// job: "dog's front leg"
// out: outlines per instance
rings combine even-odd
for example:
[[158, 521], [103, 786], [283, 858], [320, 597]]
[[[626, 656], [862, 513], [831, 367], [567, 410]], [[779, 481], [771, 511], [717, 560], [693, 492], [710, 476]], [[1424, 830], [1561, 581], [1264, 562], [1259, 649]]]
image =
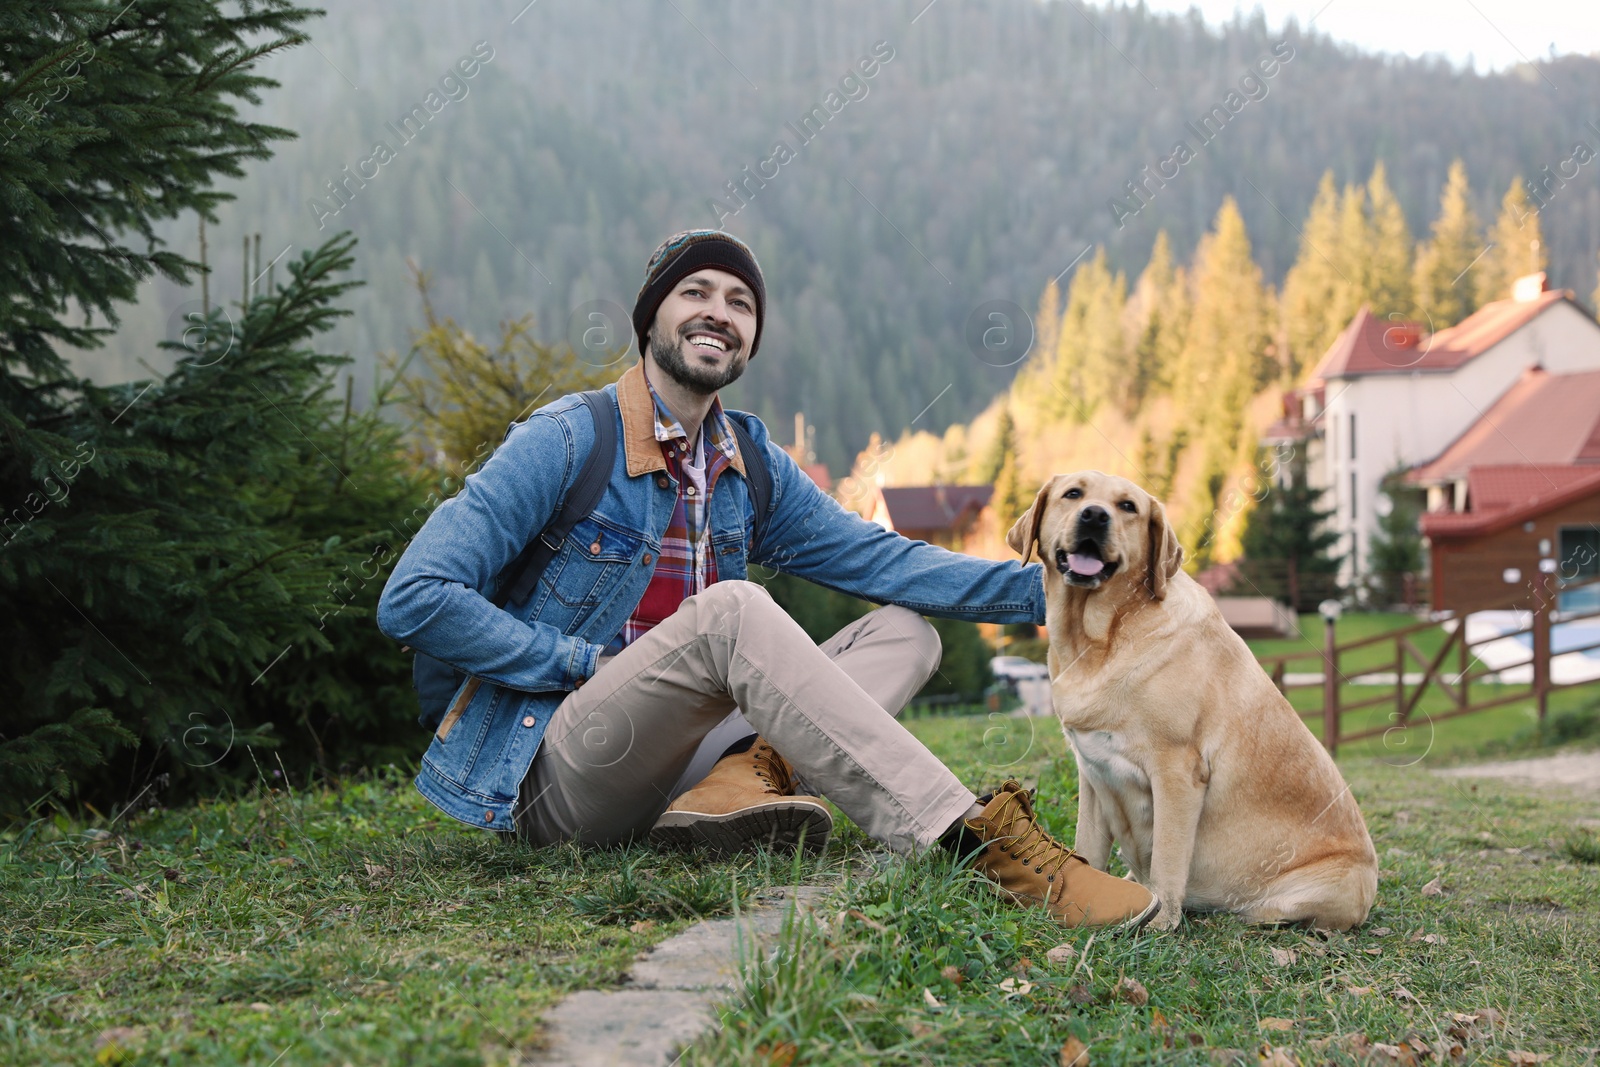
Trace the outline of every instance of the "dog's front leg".
[[1073, 849], [1094, 868], [1104, 871], [1108, 864], [1112, 842], [1112, 835], [1103, 815], [1097, 790], [1092, 781], [1083, 774], [1082, 760], [1079, 760], [1079, 776], [1080, 790], [1076, 833]]
[[1148, 887], [1162, 903], [1150, 925], [1156, 929], [1173, 931], [1180, 923], [1200, 815], [1203, 807], [1208, 776], [1203, 773], [1204, 765], [1196, 752], [1181, 751], [1162, 761], [1151, 776], [1153, 815], [1152, 852]]

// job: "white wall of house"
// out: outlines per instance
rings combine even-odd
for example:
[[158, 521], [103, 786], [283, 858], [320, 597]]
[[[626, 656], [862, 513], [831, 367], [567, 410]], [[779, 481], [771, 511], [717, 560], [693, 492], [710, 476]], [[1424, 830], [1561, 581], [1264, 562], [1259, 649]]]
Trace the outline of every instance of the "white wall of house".
[[1530, 367], [1538, 364], [1554, 374], [1600, 369], [1600, 325], [1570, 303], [1560, 302], [1455, 371], [1395, 371], [1327, 381], [1321, 446], [1308, 455], [1311, 484], [1329, 491], [1322, 504], [1336, 508], [1332, 522], [1340, 537], [1345, 559], [1340, 581], [1347, 583], [1366, 571], [1371, 540], [1378, 516], [1375, 509], [1383, 476], [1398, 465], [1413, 466], [1433, 459], [1466, 430]]

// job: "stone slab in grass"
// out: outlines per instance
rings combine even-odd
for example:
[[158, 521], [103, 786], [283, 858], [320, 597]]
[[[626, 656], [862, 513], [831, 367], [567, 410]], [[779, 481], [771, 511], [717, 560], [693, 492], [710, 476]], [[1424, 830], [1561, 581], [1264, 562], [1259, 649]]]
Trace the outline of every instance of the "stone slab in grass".
[[552, 1067], [640, 1067], [671, 1063], [681, 1049], [714, 1023], [717, 1017], [711, 1000], [700, 992], [625, 989], [612, 991], [584, 991], [566, 998], [545, 1017], [550, 1043], [529, 1062]]
[[773, 890], [762, 896], [762, 905], [735, 917], [704, 921], [654, 947], [631, 971], [626, 987], [614, 991], [585, 991], [566, 998], [545, 1016], [546, 1045], [530, 1062], [547, 1067], [599, 1067], [604, 1064], [649, 1067], [672, 1064], [681, 1049], [717, 1022], [716, 1004], [738, 985], [740, 958], [749, 959], [779, 934], [791, 907], [808, 908], [826, 892], [826, 888], [800, 886]]

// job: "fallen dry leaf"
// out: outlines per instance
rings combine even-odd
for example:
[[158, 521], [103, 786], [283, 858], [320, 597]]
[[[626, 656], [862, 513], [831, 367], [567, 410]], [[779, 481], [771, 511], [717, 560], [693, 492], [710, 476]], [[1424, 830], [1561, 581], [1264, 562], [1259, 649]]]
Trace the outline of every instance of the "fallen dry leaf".
[[1379, 1042], [1372, 1045], [1373, 1054], [1384, 1056], [1403, 1064], [1411, 1064], [1415, 1062], [1415, 1057], [1409, 1047], [1402, 1045], [1396, 1045]]
[[782, 1042], [772, 1045], [758, 1045], [755, 1050], [757, 1054], [765, 1057], [765, 1063], [773, 1067], [791, 1067], [796, 1057], [798, 1050], [797, 1046], [788, 1042]]
[[1264, 1031], [1289, 1031], [1294, 1029], [1296, 1024], [1294, 1020], [1275, 1017], [1266, 1017], [1259, 1020], [1258, 1028]]
[[1211, 1062], [1219, 1067], [1232, 1067], [1247, 1063], [1247, 1055], [1243, 1050], [1232, 1048], [1214, 1048], [1207, 1051]]
[[1515, 1065], [1532, 1065], [1542, 1063], [1552, 1058], [1552, 1054], [1544, 1053], [1536, 1053], [1520, 1050], [1513, 1050], [1508, 1053], [1508, 1057], [1511, 1063]]
[[924, 987], [922, 994], [924, 1002], [929, 1009], [933, 1011], [942, 1011], [945, 1006], [944, 1002], [932, 992], [930, 988]]
[[1149, 995], [1145, 986], [1136, 979], [1129, 977], [1123, 977], [1116, 985], [1113, 991], [1115, 999], [1138, 1006], [1142, 1006], [1148, 1003]]
[[650, 931], [657, 925], [655, 920], [651, 919], [646, 919], [637, 921], [630, 925], [629, 930], [636, 934], [642, 934]]
[[1374, 988], [1370, 986], [1347, 986], [1347, 992], [1355, 996], [1364, 996], [1372, 993]]
[[1441, 945], [1447, 943], [1443, 935], [1430, 933], [1425, 935], [1418, 936], [1414, 935], [1411, 939], [1413, 941], [1433, 945]]
[[378, 879], [390, 877], [393, 873], [391, 869], [385, 865], [368, 862], [364, 862], [365, 871], [369, 879]]
[[257, 1001], [249, 1004], [250, 1009], [257, 1012], [268, 1012], [272, 1010], [270, 1005], [264, 1002]]
[[1378, 956], [1382, 954], [1382, 949], [1375, 947], [1369, 947], [1361, 950], [1365, 955]]
[[965, 976], [959, 969], [953, 965], [948, 965], [941, 969], [940, 973], [942, 978], [959, 986], [965, 981]]
[[269, 865], [289, 867], [295, 866], [298, 862], [295, 857], [289, 856], [285, 856], [272, 859], [268, 861]]
[[1421, 1003], [1419, 999], [1407, 989], [1398, 986], [1392, 991], [1391, 995], [1402, 1002]]
[[1023, 996], [1031, 992], [1034, 987], [1033, 983], [1024, 979], [1014, 978], [1006, 978], [999, 983], [998, 988], [1008, 996]]
[[1062, 944], [1048, 950], [1045, 957], [1049, 963], [1056, 965], [1064, 965], [1072, 963], [1078, 954], [1076, 948], [1069, 944]]
[[1264, 1067], [1299, 1067], [1299, 1061], [1290, 1050], [1263, 1043], [1258, 1053], [1259, 1063]]
[[1085, 985], [1079, 983], [1070, 987], [1067, 992], [1068, 999], [1075, 1005], [1082, 1006], [1092, 1004], [1095, 998]]
[[1026, 977], [1033, 965], [1031, 959], [1025, 956], [1019, 958], [1013, 966], [1012, 971], [1020, 977]]
[[1059, 1062], [1061, 1067], [1090, 1067], [1090, 1059], [1087, 1046], [1075, 1036], [1069, 1036], [1061, 1047]]
[[1421, 888], [1421, 895], [1428, 897], [1435, 897], [1442, 896], [1444, 892], [1441, 879], [1442, 878], [1436, 877]]
[[1296, 963], [1298, 959], [1298, 953], [1293, 949], [1278, 948], [1274, 947], [1270, 951], [1274, 965], [1278, 967], [1285, 967]]
[[1392, 928], [1384, 927], [1374, 927], [1367, 931], [1370, 936], [1379, 937], [1385, 937], [1390, 936], [1393, 932]]

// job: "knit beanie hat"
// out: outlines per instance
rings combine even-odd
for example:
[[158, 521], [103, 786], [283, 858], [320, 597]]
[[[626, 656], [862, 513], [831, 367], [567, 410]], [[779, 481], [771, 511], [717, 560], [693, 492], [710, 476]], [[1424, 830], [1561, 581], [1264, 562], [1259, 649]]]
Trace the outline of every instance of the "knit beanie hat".
[[765, 318], [765, 290], [762, 272], [751, 250], [737, 237], [719, 230], [701, 229], [681, 232], [669, 238], [656, 249], [648, 262], [645, 280], [637, 296], [632, 318], [640, 353], [644, 352], [649, 330], [660, 304], [682, 278], [698, 269], [715, 268], [734, 274], [746, 283], [755, 296], [757, 324], [750, 350], [752, 359], [758, 349]]

